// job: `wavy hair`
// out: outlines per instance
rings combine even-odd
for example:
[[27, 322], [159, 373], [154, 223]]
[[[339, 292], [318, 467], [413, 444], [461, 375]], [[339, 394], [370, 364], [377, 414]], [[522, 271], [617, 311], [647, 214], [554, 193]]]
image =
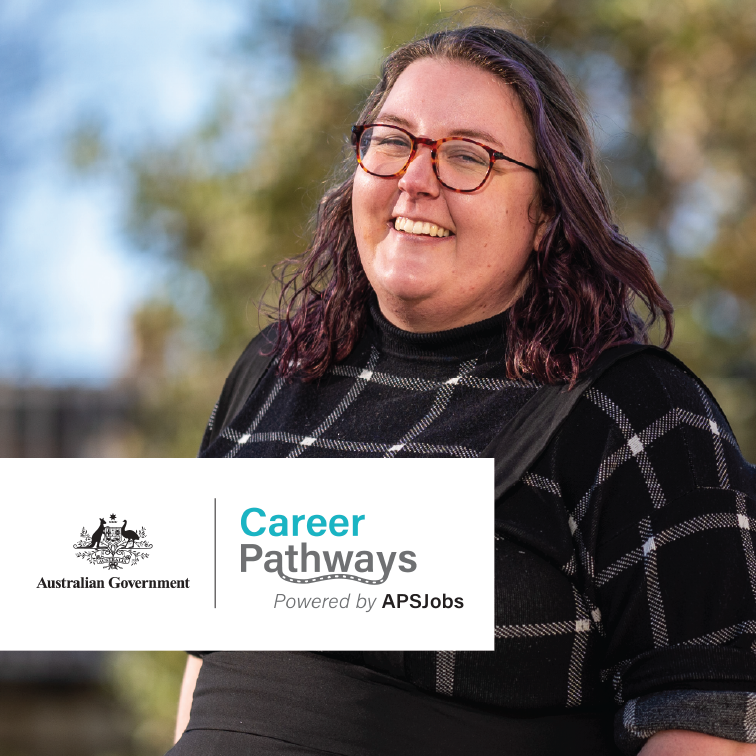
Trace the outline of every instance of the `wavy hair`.
[[[509, 378], [532, 377], [544, 383], [574, 382], [580, 372], [589, 367], [607, 346], [632, 342], [648, 343], [648, 331], [659, 317], [664, 324], [664, 348], [670, 343], [673, 329], [671, 305], [662, 292], [643, 253], [619, 233], [601, 183], [592, 137], [575, 93], [560, 69], [537, 47], [505, 29], [476, 25], [438, 32], [398, 47], [383, 63], [380, 80], [362, 108], [359, 123], [373, 121], [398, 77], [412, 62], [428, 57], [470, 64], [496, 75], [516, 92], [532, 132], [539, 165], [540, 202], [546, 224], [539, 247], [529, 257], [525, 288], [511, 307], [508, 324], [506, 368]], [[352, 186], [356, 161], [352, 158], [342, 169], [349, 173], [336, 180], [320, 201], [314, 217], [312, 239], [303, 256], [283, 261], [275, 272], [281, 286], [278, 310], [279, 326], [274, 350], [280, 357], [279, 374], [314, 381], [351, 352], [365, 327], [371, 288], [360, 262], [352, 222]], [[649, 314], [644, 321], [635, 310], [636, 300], [642, 301]]]

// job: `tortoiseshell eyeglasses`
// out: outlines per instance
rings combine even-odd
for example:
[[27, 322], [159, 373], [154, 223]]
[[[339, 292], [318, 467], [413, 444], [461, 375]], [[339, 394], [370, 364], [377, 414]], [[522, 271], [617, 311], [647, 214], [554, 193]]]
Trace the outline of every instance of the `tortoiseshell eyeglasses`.
[[539, 174], [537, 169], [507, 156], [483, 144], [466, 137], [448, 137], [436, 140], [417, 137], [399, 126], [373, 123], [352, 126], [352, 140], [360, 166], [371, 175], [388, 178], [402, 176], [416, 156], [419, 144], [430, 147], [434, 173], [442, 185], [456, 192], [473, 192], [484, 184], [496, 160], [504, 160]]

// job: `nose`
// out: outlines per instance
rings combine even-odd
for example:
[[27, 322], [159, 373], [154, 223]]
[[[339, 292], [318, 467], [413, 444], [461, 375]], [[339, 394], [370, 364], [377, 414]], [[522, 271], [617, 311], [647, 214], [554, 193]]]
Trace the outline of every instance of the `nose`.
[[425, 145], [418, 145], [418, 148], [404, 174], [400, 177], [398, 187], [412, 196], [438, 196], [441, 186], [434, 172], [430, 148]]

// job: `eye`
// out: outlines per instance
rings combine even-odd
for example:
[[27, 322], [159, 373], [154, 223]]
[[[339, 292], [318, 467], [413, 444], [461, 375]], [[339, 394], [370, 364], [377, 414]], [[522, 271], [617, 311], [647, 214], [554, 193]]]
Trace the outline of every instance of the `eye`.
[[488, 166], [490, 159], [487, 153], [474, 145], [470, 145], [463, 143], [456, 144], [452, 142], [448, 142], [444, 144], [443, 156], [446, 160], [459, 165], [480, 166]]
[[412, 143], [410, 138], [402, 132], [392, 127], [380, 126], [367, 129], [363, 134], [360, 143], [360, 153], [364, 157], [371, 153], [377, 153], [388, 156], [405, 156], [412, 150]]
[[410, 148], [410, 143], [408, 139], [400, 135], [398, 136], [391, 135], [385, 136], [380, 136], [376, 135], [371, 139], [374, 146], [380, 146], [406, 148]]

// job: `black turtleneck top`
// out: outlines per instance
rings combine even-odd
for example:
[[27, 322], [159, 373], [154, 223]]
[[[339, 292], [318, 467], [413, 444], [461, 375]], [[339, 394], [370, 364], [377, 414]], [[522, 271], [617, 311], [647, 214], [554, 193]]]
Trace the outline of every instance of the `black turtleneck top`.
[[227, 434], [212, 447], [211, 456], [295, 457], [300, 456], [429, 456], [476, 457], [488, 445], [496, 428], [504, 424], [535, 392], [539, 384], [502, 379], [507, 313], [447, 332], [420, 334], [401, 331], [384, 319], [377, 308], [373, 308], [365, 334], [345, 361], [333, 367], [327, 376], [314, 383], [285, 382], [270, 371], [232, 427], [245, 430], [238, 435]]
[[[659, 356], [643, 352], [610, 368], [585, 394], [539, 460], [496, 508], [496, 639], [494, 652], [407, 652], [390, 674], [428, 694], [512, 717], [560, 712], [616, 716], [615, 741], [625, 753], [634, 753], [656, 730], [682, 728], [747, 742], [756, 742], [756, 554], [756, 472], [742, 457], [725, 418], [694, 378]], [[229, 427], [201, 450], [201, 457], [394, 456], [474, 457], [480, 454], [496, 433], [539, 388], [535, 382], [507, 380], [504, 366], [506, 313], [470, 326], [434, 334], [410, 334], [394, 327], [374, 308], [365, 332], [351, 354], [316, 383], [282, 380], [270, 369]], [[331, 662], [371, 666], [369, 655], [329, 654]]]

